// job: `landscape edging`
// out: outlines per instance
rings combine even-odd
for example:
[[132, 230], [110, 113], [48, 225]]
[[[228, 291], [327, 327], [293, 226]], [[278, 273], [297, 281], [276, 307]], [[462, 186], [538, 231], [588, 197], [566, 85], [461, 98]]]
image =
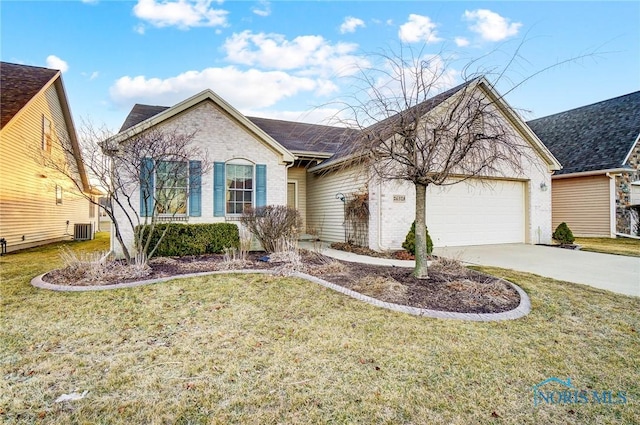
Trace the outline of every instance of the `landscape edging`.
[[[357, 292], [314, 276], [299, 272], [293, 272], [291, 276], [300, 278], [323, 286], [353, 298], [381, 308], [412, 315], [432, 318], [477, 321], [491, 321], [514, 320], [526, 316], [531, 310], [530, 300], [526, 292], [512, 282], [501, 279], [513, 287], [518, 293], [520, 297], [520, 304], [514, 309], [509, 311], [497, 313], [468, 313], [450, 312], [413, 307], [382, 301]], [[38, 288], [56, 291], [77, 292], [96, 291], [128, 288], [165, 282], [170, 280], [197, 277], [220, 274], [276, 274], [271, 270], [248, 269], [246, 270], [224, 270], [194, 273], [146, 280], [108, 285], [84, 286], [74, 286], [53, 284], [46, 282], [42, 279], [46, 274], [38, 275], [31, 280], [31, 285]]]

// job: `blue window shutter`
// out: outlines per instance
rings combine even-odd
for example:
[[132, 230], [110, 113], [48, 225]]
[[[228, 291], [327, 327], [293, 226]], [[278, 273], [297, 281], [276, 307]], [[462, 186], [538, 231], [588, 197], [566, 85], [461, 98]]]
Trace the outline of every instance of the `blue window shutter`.
[[256, 196], [255, 207], [261, 207], [266, 206], [267, 177], [266, 174], [266, 164], [256, 164]]
[[214, 165], [214, 217], [225, 217], [225, 162], [215, 162]]
[[189, 215], [195, 217], [201, 216], [201, 161], [189, 161]]
[[145, 217], [153, 216], [154, 204], [154, 178], [153, 174], [154, 168], [154, 162], [152, 158], [143, 158], [141, 163], [140, 182], [140, 216]]

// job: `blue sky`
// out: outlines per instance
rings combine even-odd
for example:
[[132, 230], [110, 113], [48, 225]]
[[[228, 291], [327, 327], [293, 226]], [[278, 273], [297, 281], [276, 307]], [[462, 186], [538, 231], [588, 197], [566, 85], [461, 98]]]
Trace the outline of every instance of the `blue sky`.
[[[134, 103], [170, 106], [208, 87], [247, 115], [318, 122], [336, 111], [329, 102], [349, 95], [349, 78], [357, 65], [364, 66], [371, 60], [364, 54], [381, 49], [396, 49], [400, 42], [423, 49], [426, 54], [458, 58], [449, 64], [446, 85], [461, 83], [460, 71], [467, 60], [491, 53], [482, 62], [485, 67], [503, 67], [521, 43], [519, 60], [507, 71], [511, 81], [517, 81], [558, 62], [583, 55], [587, 57], [557, 66], [534, 77], [506, 96], [508, 103], [522, 110], [528, 120], [640, 90], [640, 2], [520, 2], [272, 1], [152, 0], [126, 1], [87, 0], [69, 1], [1, 1], [1, 61], [63, 69], [63, 78], [76, 124], [82, 117], [118, 129]], [[498, 85], [500, 92], [510, 89], [507, 78]]]

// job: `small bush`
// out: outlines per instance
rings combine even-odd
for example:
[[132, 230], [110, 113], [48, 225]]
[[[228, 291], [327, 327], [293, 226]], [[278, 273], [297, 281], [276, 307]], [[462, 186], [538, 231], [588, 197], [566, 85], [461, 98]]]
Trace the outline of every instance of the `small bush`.
[[[232, 223], [190, 224], [184, 224], [169, 223], [165, 224], [157, 224], [151, 236], [150, 250], [154, 247], [166, 229], [166, 233], [153, 256], [183, 256], [222, 253], [225, 248], [235, 248], [239, 247], [239, 233], [238, 226]], [[149, 231], [147, 225], [143, 232]], [[136, 234], [139, 234], [139, 228], [136, 228]]]
[[561, 244], [572, 244], [575, 239], [573, 233], [565, 222], [561, 222], [553, 233], [552, 237]]
[[[403, 241], [402, 247], [413, 255], [415, 255], [416, 250], [415, 245], [415, 238], [416, 240], [415, 231], [415, 220], [412, 224], [404, 242]], [[427, 255], [431, 254], [433, 250], [433, 243], [431, 239], [427, 229], [426, 233], [427, 247]]]
[[259, 240], [265, 250], [270, 253], [287, 251], [295, 249], [300, 229], [302, 224], [299, 212], [294, 208], [282, 205], [271, 205], [263, 207], [245, 209], [241, 219], [242, 224]]

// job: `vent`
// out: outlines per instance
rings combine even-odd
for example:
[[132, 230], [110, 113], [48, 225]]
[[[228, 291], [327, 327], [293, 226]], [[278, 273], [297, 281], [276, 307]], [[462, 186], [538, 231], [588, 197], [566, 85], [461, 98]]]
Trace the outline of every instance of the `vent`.
[[92, 224], [79, 224], [77, 222], [74, 226], [74, 240], [91, 240], [93, 235], [92, 228]]

